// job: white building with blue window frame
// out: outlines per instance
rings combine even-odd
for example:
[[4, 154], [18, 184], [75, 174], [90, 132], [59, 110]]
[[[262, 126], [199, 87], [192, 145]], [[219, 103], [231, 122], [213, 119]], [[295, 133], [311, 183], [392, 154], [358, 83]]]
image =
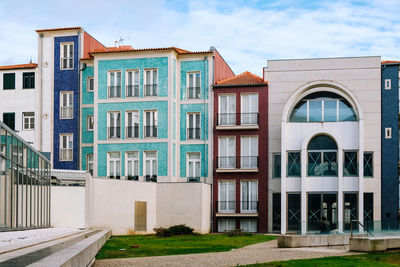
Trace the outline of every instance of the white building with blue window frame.
[[264, 70], [265, 78], [269, 83], [269, 219], [269, 231], [278, 231], [283, 234], [294, 232], [303, 234], [320, 232], [320, 221], [326, 217], [331, 226], [331, 230], [342, 232], [350, 230], [352, 222], [355, 229], [359, 224], [352, 221], [356, 220], [364, 225], [381, 219], [381, 163], [381, 57], [361, 57], [354, 58], [309, 59], [299, 60], [270, 60]]

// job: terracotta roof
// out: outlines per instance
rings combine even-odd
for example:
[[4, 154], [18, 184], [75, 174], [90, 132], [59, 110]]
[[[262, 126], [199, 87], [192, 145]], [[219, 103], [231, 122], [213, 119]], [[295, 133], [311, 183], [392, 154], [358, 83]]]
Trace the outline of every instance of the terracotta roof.
[[214, 86], [219, 86], [238, 85], [254, 85], [267, 84], [267, 82], [265, 81], [260, 77], [247, 71], [233, 77], [222, 80], [214, 84]]
[[24, 64], [12, 65], [4, 66], [0, 66], [0, 70], [4, 70], [21, 69], [28, 69], [37, 68], [38, 66], [38, 64], [34, 63], [30, 63], [28, 64]]
[[212, 51], [199, 51], [195, 52], [182, 49], [175, 47], [155, 48], [134, 49], [130, 46], [122, 46], [118, 47], [108, 47], [105, 49], [97, 49], [89, 53], [92, 54], [106, 53], [127, 52], [134, 52], [151, 51], [155, 51], [159, 50], [163, 51], [168, 50], [172, 50], [181, 55], [184, 54], [196, 54], [211, 53], [215, 53]]
[[81, 60], [92, 60], [95, 58], [92, 56], [88, 56], [90, 57], [83, 57], [79, 59]]
[[67, 30], [82, 29], [82, 27], [66, 27], [62, 28], [56, 28], [48, 29], [44, 29], [34, 30], [37, 32], [54, 31], [65, 30]]
[[399, 61], [385, 60], [387, 61], [383, 61], [380, 63], [385, 64], [400, 64], [400, 61]]

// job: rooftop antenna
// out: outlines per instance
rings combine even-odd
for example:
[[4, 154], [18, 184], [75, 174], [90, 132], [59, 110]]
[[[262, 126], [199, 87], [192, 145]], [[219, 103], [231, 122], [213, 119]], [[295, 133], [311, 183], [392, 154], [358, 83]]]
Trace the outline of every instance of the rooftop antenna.
[[121, 36], [120, 39], [118, 41], [114, 41], [115, 43], [115, 47], [117, 47], [117, 43], [119, 45], [123, 43], [125, 39], [124, 40]]
[[29, 65], [30, 64], [32, 64], [32, 57], [30, 57]]

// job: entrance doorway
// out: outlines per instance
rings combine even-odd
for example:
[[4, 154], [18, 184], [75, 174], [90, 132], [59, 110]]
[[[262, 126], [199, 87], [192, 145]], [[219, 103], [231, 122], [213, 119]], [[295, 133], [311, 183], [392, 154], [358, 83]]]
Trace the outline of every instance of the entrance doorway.
[[330, 224], [330, 230], [337, 229], [337, 193], [308, 193], [308, 207], [307, 211], [308, 229], [309, 232], [316, 232], [320, 231], [320, 224], [322, 217], [326, 217], [327, 220]]

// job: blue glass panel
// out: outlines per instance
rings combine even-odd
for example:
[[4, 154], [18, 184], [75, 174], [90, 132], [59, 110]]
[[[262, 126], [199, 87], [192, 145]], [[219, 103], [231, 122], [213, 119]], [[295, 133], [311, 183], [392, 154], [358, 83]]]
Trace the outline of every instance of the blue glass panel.
[[322, 101], [309, 101], [309, 121], [312, 122], [321, 122], [322, 120]]
[[354, 110], [351, 106], [347, 101], [340, 100], [339, 103], [339, 121], [356, 121], [356, 116]]
[[300, 101], [293, 110], [289, 121], [292, 122], [306, 122], [307, 120], [307, 102], [305, 101]]
[[337, 101], [333, 100], [335, 101], [325, 101], [324, 104], [324, 121], [328, 122], [337, 121]]

